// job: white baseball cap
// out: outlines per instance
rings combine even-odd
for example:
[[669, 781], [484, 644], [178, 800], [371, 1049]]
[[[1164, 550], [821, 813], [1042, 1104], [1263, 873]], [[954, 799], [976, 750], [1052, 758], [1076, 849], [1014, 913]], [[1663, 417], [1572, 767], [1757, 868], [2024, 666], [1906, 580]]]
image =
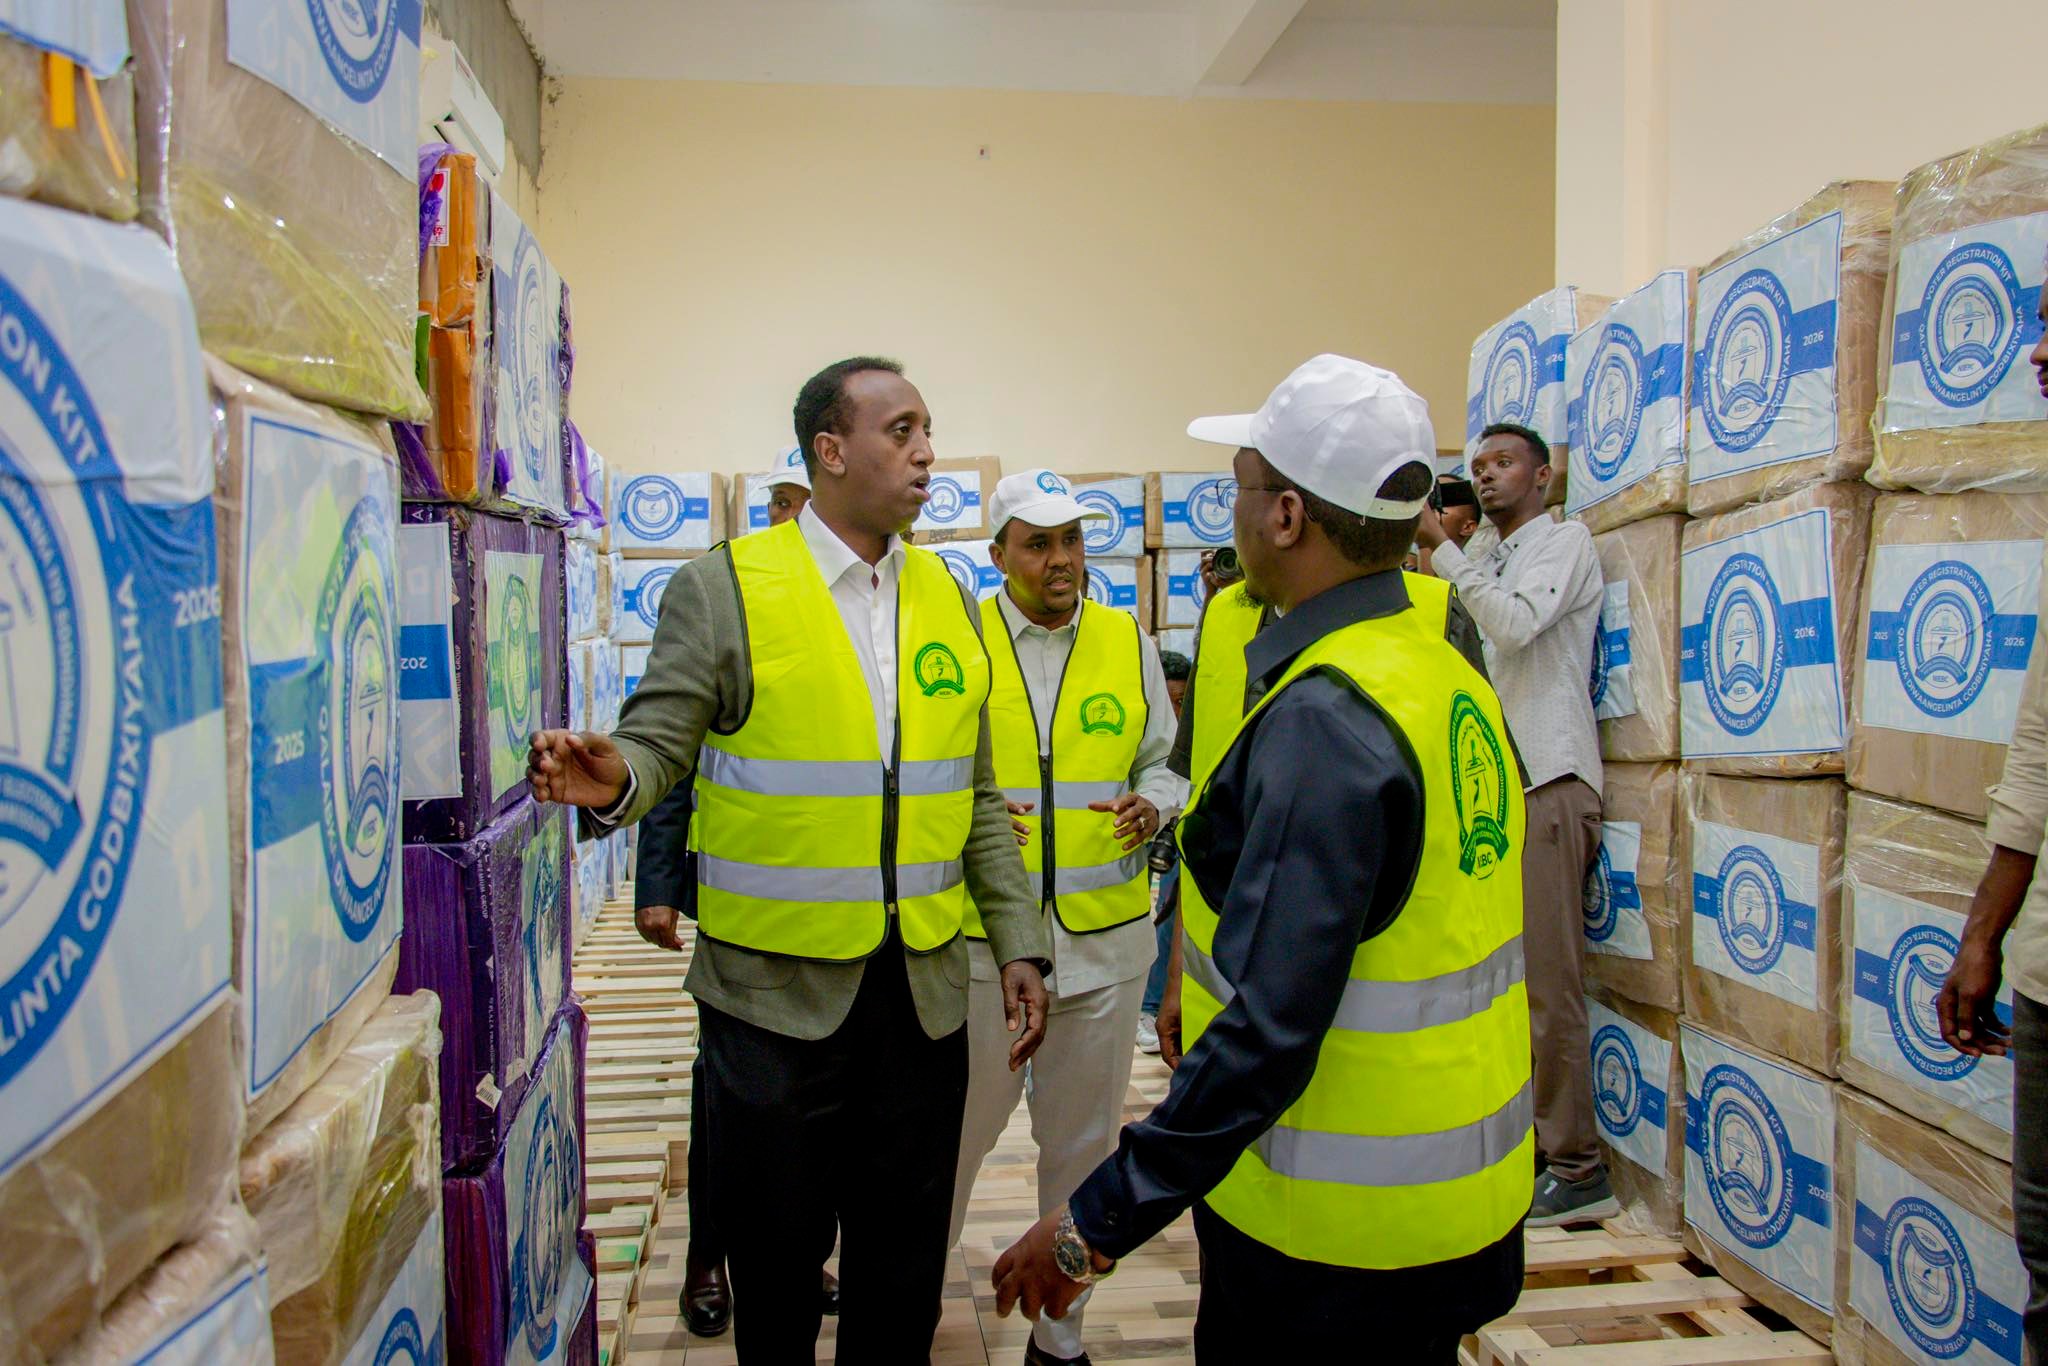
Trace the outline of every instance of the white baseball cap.
[[779, 484], [793, 484], [808, 490], [812, 487], [810, 474], [803, 458], [801, 447], [793, 446], [778, 453], [764, 478], [765, 486], [771, 488]]
[[1030, 527], [1053, 528], [1084, 519], [1107, 519], [1110, 514], [1084, 505], [1074, 498], [1069, 481], [1051, 470], [1041, 468], [1007, 476], [999, 481], [989, 503], [990, 535], [999, 539], [1004, 528], [1011, 519], [1023, 519]]
[[1366, 518], [1399, 521], [1420, 514], [1428, 495], [1411, 501], [1382, 500], [1377, 493], [1386, 480], [1406, 464], [1421, 463], [1434, 470], [1435, 438], [1425, 401], [1392, 372], [1343, 356], [1322, 354], [1304, 363], [1276, 388], [1256, 413], [1202, 418], [1189, 425], [1187, 435], [1201, 441], [1258, 451], [1276, 470], [1307, 491]]

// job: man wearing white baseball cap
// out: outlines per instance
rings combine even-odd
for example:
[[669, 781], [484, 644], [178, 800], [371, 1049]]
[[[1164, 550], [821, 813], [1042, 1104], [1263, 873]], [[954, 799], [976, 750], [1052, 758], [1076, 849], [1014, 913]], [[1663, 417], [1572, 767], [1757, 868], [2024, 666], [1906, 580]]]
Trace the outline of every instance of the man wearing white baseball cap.
[[772, 528], [799, 515], [811, 497], [811, 478], [800, 447], [793, 446], [779, 453], [769, 470], [761, 477], [767, 490], [767, 525]]
[[1459, 1337], [1509, 1309], [1519, 1294], [1533, 1160], [1528, 1009], [1522, 985], [1520, 851], [1526, 828], [1518, 769], [1497, 697], [1483, 674], [1445, 638], [1444, 617], [1421, 607], [1399, 569], [1433, 481], [1434, 438], [1423, 401], [1386, 370], [1328, 354], [1300, 366], [1254, 415], [1197, 421], [1190, 435], [1236, 446], [1235, 541], [1251, 595], [1281, 614], [1245, 648], [1250, 710], [1181, 818], [1185, 1056], [1161, 1105], [1123, 1132], [1118, 1150], [996, 1264], [997, 1309], [1059, 1315], [1082, 1289], [1193, 1204], [1204, 1266], [1194, 1343], [1199, 1360], [1454, 1362]]
[[[1029, 1101], [1042, 1212], [1053, 1209], [1115, 1146], [1133, 1059], [1132, 1042], [1156, 942], [1150, 919], [1148, 843], [1186, 798], [1186, 784], [1168, 769], [1176, 716], [1156, 645], [1128, 612], [1089, 600], [1082, 521], [1107, 515], [1077, 502], [1066, 479], [1047, 468], [1003, 477], [990, 497], [991, 559], [1004, 576], [1004, 590], [981, 603], [982, 631], [992, 670], [989, 721], [995, 765], [1053, 945], [1051, 1025], [1031, 1065]], [[969, 939], [969, 1082], [954, 1196], [953, 1237], [960, 1237], [977, 1172], [1016, 1108], [1025, 1077], [1010, 1065], [999, 968], [972, 914], [964, 927]], [[1078, 1301], [1064, 1319], [1038, 1321], [1024, 1355], [1027, 1366], [1086, 1361]]]

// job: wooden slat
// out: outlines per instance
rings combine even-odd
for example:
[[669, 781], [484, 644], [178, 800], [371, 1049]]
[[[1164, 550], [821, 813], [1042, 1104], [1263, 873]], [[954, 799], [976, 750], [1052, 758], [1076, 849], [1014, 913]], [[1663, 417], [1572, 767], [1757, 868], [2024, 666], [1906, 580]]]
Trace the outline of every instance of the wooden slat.
[[1737, 1362], [1749, 1366], [1808, 1366], [1833, 1359], [1829, 1350], [1797, 1331], [1725, 1337], [1680, 1338], [1656, 1341], [1549, 1347], [1522, 1351], [1512, 1359], [1516, 1366], [1721, 1366]]
[[1526, 1291], [1513, 1310], [1496, 1323], [1513, 1326], [1533, 1326], [1548, 1323], [1567, 1323], [1577, 1319], [1604, 1319], [1626, 1314], [1643, 1315], [1676, 1314], [1716, 1309], [1741, 1308], [1751, 1303], [1747, 1296], [1718, 1277], [1688, 1277], [1681, 1281], [1636, 1281], [1560, 1289]]

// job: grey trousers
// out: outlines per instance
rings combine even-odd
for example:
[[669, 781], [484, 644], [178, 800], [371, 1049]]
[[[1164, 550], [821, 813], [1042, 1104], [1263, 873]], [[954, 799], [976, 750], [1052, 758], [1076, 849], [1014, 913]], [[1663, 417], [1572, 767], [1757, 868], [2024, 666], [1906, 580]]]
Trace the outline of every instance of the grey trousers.
[[1601, 829], [1601, 798], [1583, 779], [1566, 775], [1527, 793], [1527, 835], [1523, 858], [1524, 896], [1524, 948], [1533, 1050], [1535, 1138], [1539, 1156], [1564, 1180], [1581, 1181], [1596, 1174], [1601, 1166], [1594, 1109], [1588, 1019], [1584, 993], [1583, 889], [1587, 873], [1598, 851]]
[[2012, 1055], [2015, 1066], [2013, 1196], [2017, 1249], [2030, 1277], [2023, 1319], [2028, 1361], [2035, 1366], [2048, 1366], [2048, 1006], [2015, 992]]

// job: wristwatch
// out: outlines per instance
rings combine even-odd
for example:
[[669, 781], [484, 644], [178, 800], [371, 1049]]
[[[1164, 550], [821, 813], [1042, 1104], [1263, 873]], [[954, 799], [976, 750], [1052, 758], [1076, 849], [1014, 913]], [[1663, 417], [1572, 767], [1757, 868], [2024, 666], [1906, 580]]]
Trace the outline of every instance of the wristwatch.
[[1114, 1262], [1108, 1271], [1096, 1271], [1094, 1261], [1094, 1252], [1076, 1229], [1071, 1208], [1063, 1210], [1053, 1238], [1053, 1251], [1056, 1264], [1061, 1273], [1079, 1285], [1090, 1285], [1109, 1276], [1115, 1269]]

